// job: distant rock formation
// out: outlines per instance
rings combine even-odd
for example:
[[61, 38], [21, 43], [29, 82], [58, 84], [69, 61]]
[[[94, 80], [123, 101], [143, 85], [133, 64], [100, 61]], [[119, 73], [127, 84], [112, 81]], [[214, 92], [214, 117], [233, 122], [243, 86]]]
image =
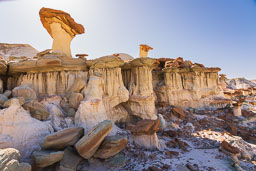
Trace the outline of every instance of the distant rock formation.
[[227, 80], [227, 87], [233, 89], [245, 89], [252, 88], [256, 88], [256, 81], [246, 80], [248, 79], [242, 78], [233, 78], [235, 79], [231, 79]]
[[7, 61], [12, 60], [24, 58], [31, 58], [35, 56], [38, 52], [37, 50], [30, 45], [26, 44], [14, 44], [0, 43], [0, 57]]

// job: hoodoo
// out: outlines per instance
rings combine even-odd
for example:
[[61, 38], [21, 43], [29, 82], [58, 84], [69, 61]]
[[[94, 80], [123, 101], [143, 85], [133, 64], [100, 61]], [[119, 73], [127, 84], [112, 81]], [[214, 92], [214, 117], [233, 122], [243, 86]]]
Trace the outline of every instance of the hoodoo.
[[57, 53], [63, 55], [65, 55], [71, 57], [71, 55], [70, 44], [72, 40], [77, 34], [81, 34], [84, 33], [84, 27], [80, 24], [76, 23], [72, 17], [67, 13], [63, 11], [59, 10], [56, 10], [48, 8], [42, 8], [39, 13], [41, 21], [43, 25], [53, 39], [53, 43], [52, 48], [53, 53]]
[[220, 68], [214, 67], [208, 67], [179, 57], [175, 59], [167, 58], [148, 57], [148, 52], [154, 48], [141, 43], [139, 58], [134, 58], [126, 53], [117, 53], [93, 59], [86, 59], [88, 55], [82, 52], [72, 58], [70, 44], [73, 38], [78, 34], [84, 33], [84, 27], [74, 21], [68, 13], [58, 10], [46, 8], [42, 8], [39, 13], [42, 24], [53, 39], [53, 48], [38, 52], [29, 45], [15, 44], [0, 44], [0, 78], [0, 170], [24, 170], [28, 171], [35, 170], [77, 171], [88, 170], [179, 170], [232, 170], [230, 165], [239, 170], [255, 170], [256, 157], [256, 82], [243, 79], [228, 80], [225, 74], [219, 74]]

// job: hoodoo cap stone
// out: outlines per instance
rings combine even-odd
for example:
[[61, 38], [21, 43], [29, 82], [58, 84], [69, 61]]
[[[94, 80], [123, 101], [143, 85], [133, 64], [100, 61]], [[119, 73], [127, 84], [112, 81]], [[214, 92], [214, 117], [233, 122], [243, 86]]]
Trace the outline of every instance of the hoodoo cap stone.
[[41, 22], [50, 35], [53, 37], [52, 34], [50, 24], [54, 22], [60, 23], [62, 27], [66, 32], [70, 34], [71, 37], [74, 37], [75, 35], [84, 33], [84, 29], [83, 25], [76, 23], [72, 17], [67, 13], [63, 11], [59, 10], [52, 9], [42, 7], [39, 13]]

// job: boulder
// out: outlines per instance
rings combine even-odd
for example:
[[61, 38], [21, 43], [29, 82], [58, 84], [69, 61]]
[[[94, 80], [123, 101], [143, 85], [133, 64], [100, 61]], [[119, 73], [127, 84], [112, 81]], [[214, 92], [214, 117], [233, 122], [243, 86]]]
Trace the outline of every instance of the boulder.
[[233, 154], [239, 154], [240, 152], [240, 150], [238, 148], [231, 145], [226, 141], [224, 141], [226, 140], [222, 141], [221, 146], [222, 148], [229, 152]]
[[3, 95], [5, 95], [8, 99], [12, 94], [12, 92], [10, 90], [6, 90]]
[[76, 171], [77, 169], [78, 164], [83, 160], [83, 158], [79, 156], [75, 150], [76, 149], [74, 149], [70, 147], [69, 147], [64, 150], [64, 155], [61, 161], [60, 160], [60, 164], [59, 171]]
[[40, 148], [40, 146], [39, 145], [43, 138], [53, 132], [52, 126], [47, 122], [42, 122], [36, 119], [32, 118], [30, 114], [19, 105], [17, 98], [16, 101], [17, 103], [12, 104], [10, 107], [0, 110], [0, 123], [1, 127], [0, 132], [0, 148], [8, 148], [10, 147], [18, 149], [24, 158], [30, 156], [31, 152], [36, 149]]
[[51, 116], [51, 123], [55, 131], [59, 131], [63, 129], [68, 128], [67, 121], [66, 123], [65, 117], [63, 111], [59, 106], [52, 104], [50, 106], [49, 104], [47, 108]]
[[18, 100], [20, 105], [23, 105], [25, 103], [25, 99], [22, 97], [18, 97], [16, 98], [12, 98], [8, 100], [4, 103], [3, 107], [6, 108], [10, 107], [13, 103], [16, 103], [13, 101]]
[[19, 169], [22, 171], [31, 171], [32, 169], [31, 165], [28, 163], [22, 163], [24, 162], [20, 163]]
[[78, 109], [80, 103], [83, 99], [83, 95], [80, 93], [72, 93], [69, 99], [69, 107], [71, 107], [75, 109]]
[[72, 93], [80, 93], [80, 92], [86, 85], [86, 81], [81, 78], [77, 78], [74, 82], [72, 86], [68, 90], [66, 94], [66, 97], [69, 99]]
[[44, 120], [48, 119], [49, 115], [50, 115], [46, 108], [41, 104], [37, 101], [35, 100], [31, 100], [27, 102], [24, 105], [24, 109], [29, 110], [30, 113], [32, 117], [33, 117], [39, 120]]
[[8, 102], [8, 99], [5, 95], [1, 94], [0, 95], [0, 104], [2, 107], [7, 100]]
[[173, 115], [174, 115], [179, 118], [183, 120], [186, 118], [186, 115], [184, 111], [181, 107], [174, 107], [172, 110]]
[[27, 100], [33, 100], [37, 99], [37, 97], [36, 93], [29, 85], [25, 84], [23, 85], [19, 85], [21, 86], [15, 87], [12, 91], [13, 98], [14, 97], [24, 97], [26, 101]]
[[142, 146], [149, 149], [160, 148], [160, 143], [159, 141], [156, 133], [159, 129], [160, 125], [160, 119], [154, 120], [144, 119], [146, 120], [142, 120], [136, 123], [136, 125], [131, 124], [127, 124], [126, 129], [128, 129], [132, 134], [132, 139], [137, 145]]
[[75, 144], [84, 133], [84, 129], [82, 128], [68, 128], [55, 133], [51, 135], [46, 136], [42, 143], [41, 144], [41, 148], [45, 149], [62, 150], [69, 146], [71, 146]]
[[136, 125], [130, 124], [128, 123], [126, 127], [126, 129], [127, 129], [134, 135], [151, 135], [155, 133], [159, 130], [160, 123], [160, 119], [154, 120], [144, 119], [146, 120], [142, 120], [136, 123]]
[[74, 117], [76, 113], [75, 109], [73, 108], [69, 108], [68, 111], [68, 116], [70, 117]]
[[99, 148], [94, 155], [94, 157], [96, 157], [104, 159], [111, 157], [115, 155], [125, 148], [125, 147], [128, 143], [127, 137], [125, 136], [107, 136], [104, 140], [100, 147]]
[[51, 165], [59, 161], [63, 158], [64, 152], [62, 151], [56, 151], [58, 152], [50, 151], [35, 151], [33, 152], [33, 156], [35, 160], [35, 162], [37, 167], [46, 167]]
[[15, 170], [22, 171], [31, 171], [31, 166], [27, 163], [19, 163], [19, 161], [18, 161], [20, 158], [21, 157], [19, 151], [13, 148], [8, 148], [6, 149], [0, 149], [0, 170], [7, 171], [17, 171]]
[[14, 160], [19, 160], [21, 156], [20, 155], [19, 151], [17, 149], [11, 148], [8, 148], [4, 149], [0, 149], [0, 170], [2, 170], [7, 166], [5, 166], [9, 161]]
[[3, 171], [31, 171], [31, 169], [32, 169], [30, 164], [26, 163], [20, 163], [16, 160], [13, 159], [7, 163], [3, 169]]
[[88, 159], [94, 155], [94, 154], [97, 150], [104, 139], [111, 130], [112, 129], [112, 125], [111, 121], [107, 120], [101, 122], [94, 127], [83, 137], [75, 144], [75, 147], [78, 152], [83, 158]]
[[105, 160], [105, 163], [110, 167], [121, 167], [125, 165], [126, 161], [126, 159], [125, 154], [122, 153], [118, 153], [118, 154]]

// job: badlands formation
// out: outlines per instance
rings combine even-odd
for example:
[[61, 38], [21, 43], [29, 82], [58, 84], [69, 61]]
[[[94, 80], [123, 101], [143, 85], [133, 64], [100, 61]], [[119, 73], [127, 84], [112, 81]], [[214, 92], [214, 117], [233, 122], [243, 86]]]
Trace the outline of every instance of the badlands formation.
[[68, 13], [58, 10], [42, 8], [39, 13], [42, 24], [53, 39], [52, 48], [40, 53], [29, 45], [5, 44], [0, 44], [0, 93], [0, 170], [10, 171], [51, 170], [69, 171], [100, 170], [147, 170], [151, 171], [166, 170], [256, 170], [256, 87], [254, 82], [242, 81], [247, 85], [242, 85], [240, 80], [228, 80], [224, 74], [218, 74], [221, 68], [208, 68], [201, 64], [192, 62], [179, 57], [175, 59], [167, 58], [150, 58], [147, 53], [154, 48], [141, 43], [139, 58], [134, 58], [125, 54], [114, 54], [91, 60], [86, 59], [87, 54], [76, 54], [77, 58], [71, 56], [70, 43], [76, 35], [84, 33], [84, 27], [76, 22]]

